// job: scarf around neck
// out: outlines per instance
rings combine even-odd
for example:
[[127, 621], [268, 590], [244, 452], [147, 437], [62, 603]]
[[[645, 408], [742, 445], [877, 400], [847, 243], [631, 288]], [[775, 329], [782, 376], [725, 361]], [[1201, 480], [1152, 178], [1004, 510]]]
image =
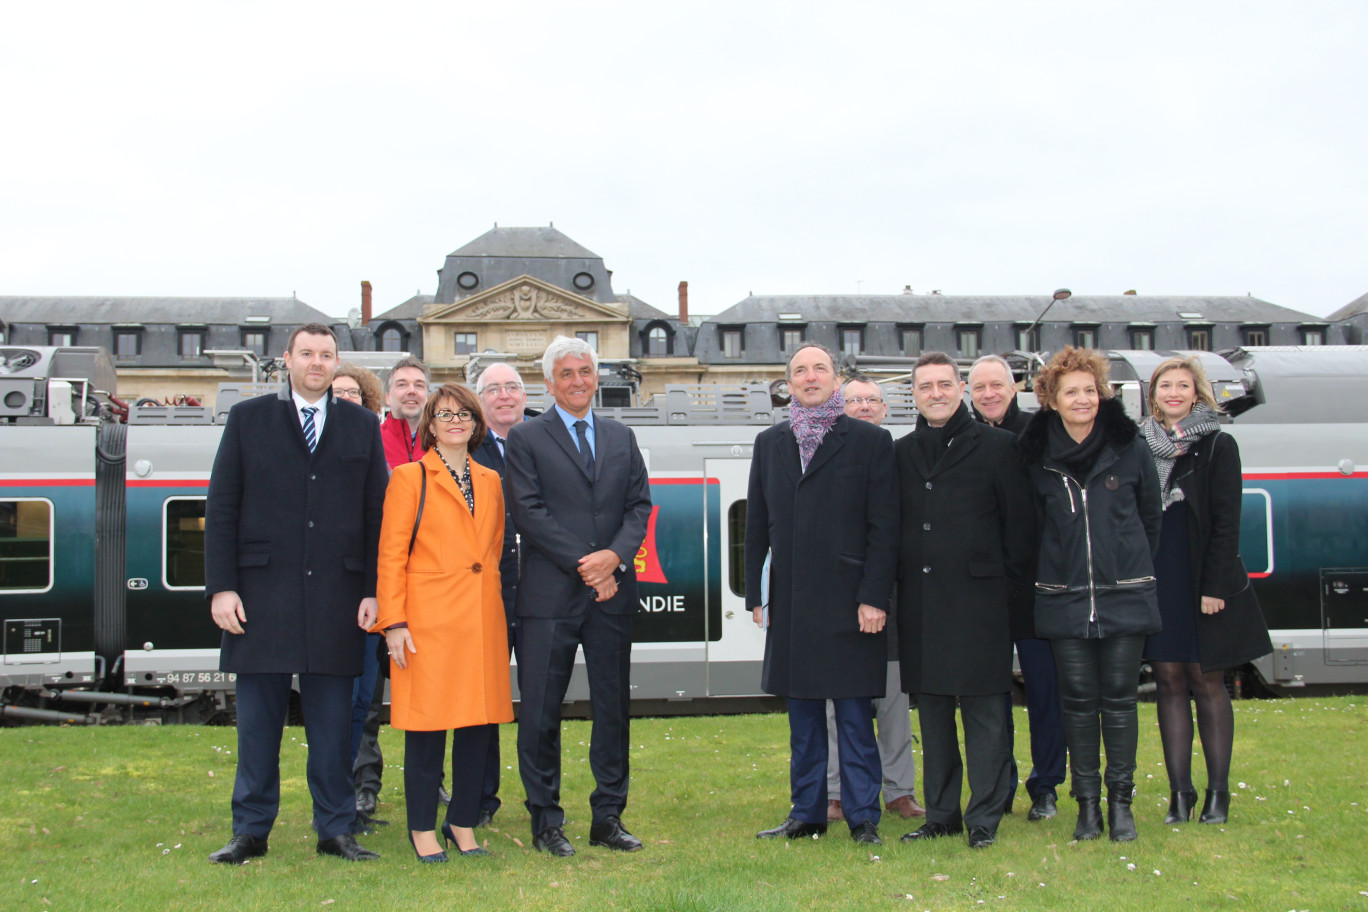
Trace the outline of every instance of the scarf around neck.
[[1054, 411], [1048, 426], [1047, 451], [1049, 458], [1061, 464], [1075, 480], [1084, 483], [1103, 447], [1105, 437], [1100, 420], [1095, 420], [1088, 436], [1077, 442], [1070, 436], [1059, 413]]
[[1172, 504], [1183, 499], [1182, 489], [1173, 487], [1172, 469], [1177, 459], [1191, 450], [1196, 443], [1219, 430], [1219, 424], [1216, 412], [1204, 403], [1197, 403], [1186, 417], [1180, 419], [1172, 429], [1166, 428], [1154, 414], [1142, 420], [1140, 427], [1154, 457], [1161, 486], [1163, 509], [1167, 510]]
[[799, 446], [802, 471], [806, 472], [808, 466], [826, 433], [831, 429], [838, 418], [845, 414], [845, 399], [839, 386], [825, 403], [812, 407], [807, 407], [795, 402], [790, 408], [790, 424]]
[[943, 426], [937, 427], [931, 426], [922, 414], [918, 414], [914, 428], [913, 438], [921, 448], [928, 462], [929, 467], [933, 468], [951, 441], [968, 427], [972, 426], [975, 420], [969, 407], [962, 404], [959, 408]]

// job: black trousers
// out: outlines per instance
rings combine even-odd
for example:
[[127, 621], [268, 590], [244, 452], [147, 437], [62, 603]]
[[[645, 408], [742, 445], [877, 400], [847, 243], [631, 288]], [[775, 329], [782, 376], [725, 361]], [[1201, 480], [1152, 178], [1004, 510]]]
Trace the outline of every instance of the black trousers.
[[592, 722], [589, 762], [597, 787], [590, 797], [593, 823], [622, 815], [627, 800], [629, 768], [630, 668], [632, 616], [609, 614], [591, 604], [585, 614], [570, 618], [523, 618], [519, 658], [521, 695], [518, 730], [518, 757], [533, 833], [564, 825], [565, 815], [560, 803], [561, 757], [561, 706], [571, 677], [577, 647], [583, 647], [590, 694]]
[[[278, 813], [280, 789], [280, 750], [293, 676], [289, 673], [238, 673], [236, 680], [238, 762], [232, 799], [233, 834], [267, 838]], [[307, 779], [313, 802], [313, 824], [321, 841], [351, 832], [355, 819], [355, 805], [349, 768], [353, 676], [299, 674], [300, 697], [308, 746]]]
[[[447, 731], [405, 731], [405, 788], [408, 825], [411, 830], [421, 832], [435, 829], [438, 803], [438, 787], [441, 782]], [[446, 822], [457, 827], [473, 827], [477, 821], [489, 740], [498, 727], [491, 724], [458, 728], [451, 731], [451, 800], [446, 813]]]
[[[494, 725], [488, 746], [480, 805], [481, 810], [493, 814], [501, 807], [501, 801], [498, 796], [501, 775], [500, 736], [498, 727]], [[510, 658], [512, 657], [521, 634], [521, 627], [510, 624], [508, 628], [508, 638]], [[519, 658], [518, 670], [521, 678], [522, 659]]]
[[1071, 792], [1076, 797], [1099, 797], [1101, 793], [1100, 748], [1105, 740], [1107, 763], [1105, 782], [1110, 790], [1129, 793], [1133, 786], [1138, 734], [1137, 700], [1140, 663], [1145, 635], [1082, 639], [1057, 639], [1051, 641], [1058, 672], [1071, 775]]
[[353, 766], [353, 782], [355, 793], [359, 796], [362, 791], [369, 791], [378, 796], [382, 788], [383, 756], [378, 740], [381, 713], [384, 707], [384, 694], [389, 671], [389, 659], [384, 637], [380, 637], [376, 646], [378, 667], [372, 700], [364, 721], [360, 739]]
[[[921, 693], [916, 696], [922, 743], [923, 799], [928, 821], [953, 826], [964, 824], [996, 829], [1011, 789], [1009, 728], [1002, 712], [1004, 694], [957, 696]], [[964, 728], [965, 756], [961, 761], [954, 713], [958, 703]], [[962, 814], [960, 805], [966, 761], [971, 797]]]

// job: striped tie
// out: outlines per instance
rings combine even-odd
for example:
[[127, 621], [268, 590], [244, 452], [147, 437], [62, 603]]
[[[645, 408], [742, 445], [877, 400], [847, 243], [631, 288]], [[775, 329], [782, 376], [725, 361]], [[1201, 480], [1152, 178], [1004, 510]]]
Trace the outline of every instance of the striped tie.
[[303, 416], [303, 431], [306, 443], [312, 453], [316, 448], [317, 442], [317, 437], [314, 419], [314, 415], [318, 411], [317, 407], [309, 406], [301, 409]]

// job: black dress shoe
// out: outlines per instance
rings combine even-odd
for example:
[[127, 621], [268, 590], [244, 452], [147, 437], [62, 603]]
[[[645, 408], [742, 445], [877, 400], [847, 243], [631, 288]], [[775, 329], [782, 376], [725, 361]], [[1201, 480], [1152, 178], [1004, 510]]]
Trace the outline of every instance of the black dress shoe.
[[375, 813], [378, 805], [378, 801], [376, 793], [368, 789], [364, 789], [356, 794], [355, 806], [358, 814], [370, 815]]
[[209, 860], [214, 863], [240, 865], [255, 857], [266, 856], [268, 849], [267, 839], [244, 834], [235, 834], [223, 848], [209, 855]]
[[872, 845], [882, 845], [883, 841], [879, 836], [876, 824], [872, 821], [866, 821], [851, 828], [851, 837], [857, 844]]
[[643, 842], [628, 832], [617, 817], [608, 817], [601, 821], [593, 823], [590, 830], [590, 845], [610, 848], [615, 850], [631, 852], [643, 849]]
[[968, 844], [971, 849], [977, 849], [986, 848], [996, 843], [996, 834], [994, 830], [988, 827], [982, 826], [973, 826], [969, 828], [968, 839]]
[[474, 828], [479, 828], [489, 826], [492, 822], [494, 811], [485, 809], [480, 809]]
[[1034, 797], [1032, 806], [1027, 816], [1027, 821], [1038, 821], [1056, 818], [1057, 812], [1057, 794], [1049, 790]]
[[903, 835], [899, 840], [905, 842], [918, 841], [952, 835], [957, 835], [963, 832], [963, 824], [950, 825], [928, 821], [915, 831]]
[[560, 827], [553, 826], [547, 828], [540, 833], [534, 835], [533, 842], [534, 849], [538, 851], [561, 857], [569, 857], [575, 855], [575, 850]]
[[810, 837], [818, 837], [825, 834], [827, 830], [827, 823], [807, 823], [790, 817], [777, 827], [757, 833], [757, 838], [766, 839], [784, 837], [791, 839]]
[[377, 853], [362, 847], [351, 834], [345, 834], [324, 840], [319, 840], [316, 847], [316, 853], [336, 856], [351, 861], [364, 861], [375, 860], [380, 857]]

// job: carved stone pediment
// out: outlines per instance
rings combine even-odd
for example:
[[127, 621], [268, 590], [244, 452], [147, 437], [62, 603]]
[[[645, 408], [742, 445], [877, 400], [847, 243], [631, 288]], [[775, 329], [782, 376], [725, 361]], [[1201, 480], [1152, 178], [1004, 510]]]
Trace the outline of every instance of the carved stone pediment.
[[555, 322], [580, 320], [600, 322], [607, 320], [624, 321], [628, 319], [625, 312], [570, 292], [529, 276], [524, 275], [490, 289], [484, 293], [433, 311], [420, 318], [420, 322], [519, 321]]

